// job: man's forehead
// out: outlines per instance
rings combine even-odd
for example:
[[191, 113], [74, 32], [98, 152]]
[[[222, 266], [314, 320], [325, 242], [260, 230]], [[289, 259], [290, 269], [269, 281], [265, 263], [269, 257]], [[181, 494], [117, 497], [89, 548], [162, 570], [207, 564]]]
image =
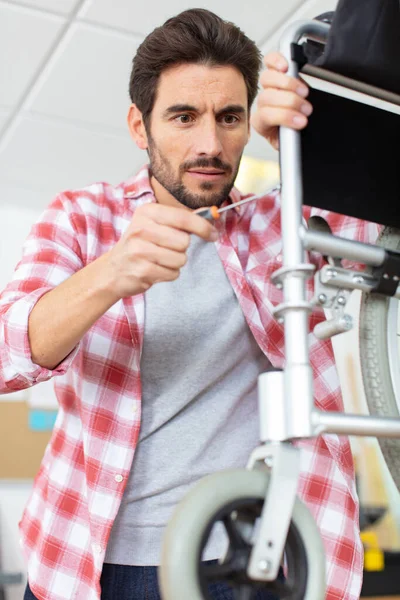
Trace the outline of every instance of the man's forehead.
[[196, 105], [206, 101], [211, 101], [219, 105], [218, 110], [224, 105], [242, 103], [247, 104], [247, 91], [243, 76], [234, 66], [210, 66], [195, 64], [185, 64], [170, 67], [161, 74], [158, 85], [157, 96], [158, 103], [164, 108], [168, 105], [179, 104], [187, 104]]

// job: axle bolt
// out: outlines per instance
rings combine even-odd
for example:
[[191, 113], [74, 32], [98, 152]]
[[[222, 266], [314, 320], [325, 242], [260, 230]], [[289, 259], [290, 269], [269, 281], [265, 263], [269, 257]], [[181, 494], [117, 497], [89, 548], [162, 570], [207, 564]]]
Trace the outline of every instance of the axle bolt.
[[264, 560], [260, 561], [258, 566], [259, 570], [263, 572], [267, 572], [270, 570], [271, 566], [271, 562], [267, 560]]

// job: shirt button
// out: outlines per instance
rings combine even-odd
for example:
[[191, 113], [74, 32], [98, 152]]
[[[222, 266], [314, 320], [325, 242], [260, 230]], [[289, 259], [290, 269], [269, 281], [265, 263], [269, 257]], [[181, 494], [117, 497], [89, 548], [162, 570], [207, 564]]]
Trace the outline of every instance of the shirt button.
[[119, 474], [118, 474], [116, 475], [115, 476], [115, 481], [119, 483], [123, 481], [123, 476]]
[[136, 404], [133, 404], [132, 407], [132, 412], [135, 414], [137, 412], [138, 408]]
[[96, 553], [100, 554], [102, 551], [102, 547], [100, 545], [96, 544], [94, 544], [93, 548]]
[[276, 259], [278, 262], [282, 262], [282, 255], [280, 254], [278, 254]]

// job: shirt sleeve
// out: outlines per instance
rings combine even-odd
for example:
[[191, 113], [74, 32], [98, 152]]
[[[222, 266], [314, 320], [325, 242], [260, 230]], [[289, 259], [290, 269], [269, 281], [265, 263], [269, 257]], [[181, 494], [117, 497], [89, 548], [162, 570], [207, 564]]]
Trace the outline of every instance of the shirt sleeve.
[[84, 266], [76, 224], [81, 217], [76, 211], [72, 198], [65, 193], [56, 197], [32, 228], [22, 250], [22, 257], [15, 270], [11, 281], [0, 295], [0, 394], [20, 390], [49, 379], [53, 376], [65, 374], [79, 349], [79, 345], [52, 371], [33, 363], [28, 334], [28, 321], [31, 311], [42, 296], [56, 287]]

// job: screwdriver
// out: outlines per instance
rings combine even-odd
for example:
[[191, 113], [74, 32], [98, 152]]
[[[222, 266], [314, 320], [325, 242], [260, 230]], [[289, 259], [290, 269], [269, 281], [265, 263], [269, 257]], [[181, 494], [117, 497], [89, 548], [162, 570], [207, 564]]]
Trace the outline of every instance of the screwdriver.
[[[253, 197], [245, 199], [227, 206], [219, 209], [217, 206], [206, 207], [195, 210], [194, 213], [210, 221], [217, 220], [220, 218], [220, 214], [226, 211], [247, 203], [254, 201], [260, 198], [260, 196], [253, 196]], [[263, 196], [271, 194], [280, 190], [281, 188], [281, 184], [278, 184], [263, 194]]]

